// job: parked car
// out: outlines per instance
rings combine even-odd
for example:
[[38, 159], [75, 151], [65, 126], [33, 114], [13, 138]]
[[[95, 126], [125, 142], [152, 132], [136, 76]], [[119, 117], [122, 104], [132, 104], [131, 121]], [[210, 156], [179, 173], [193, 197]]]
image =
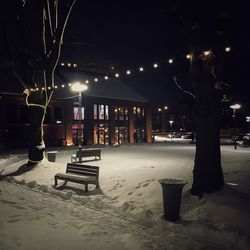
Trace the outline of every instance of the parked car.
[[243, 145], [248, 145], [249, 147], [250, 143], [250, 133], [246, 133], [243, 137]]

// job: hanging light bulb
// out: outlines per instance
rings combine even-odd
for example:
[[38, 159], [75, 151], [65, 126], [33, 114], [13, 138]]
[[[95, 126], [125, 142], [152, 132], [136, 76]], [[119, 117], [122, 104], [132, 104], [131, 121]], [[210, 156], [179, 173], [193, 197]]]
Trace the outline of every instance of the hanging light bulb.
[[97, 82], [98, 82], [98, 78], [95, 78], [94, 81]]
[[115, 76], [117, 79], [119, 77], [119, 73], [116, 73]]
[[154, 63], [153, 66], [154, 68], [158, 68], [158, 64], [156, 63]]
[[186, 57], [187, 59], [191, 59], [191, 55], [189, 54], [187, 54]]
[[126, 72], [127, 75], [130, 75], [131, 73], [130, 69], [129, 71], [128, 69]]
[[143, 72], [145, 70], [143, 69], [145, 68], [141, 67], [140, 66], [139, 71]]
[[108, 76], [105, 76], [104, 79], [107, 80], [108, 80]]
[[230, 47], [226, 47], [225, 50], [226, 52], [230, 52], [231, 50], [231, 48]]
[[171, 58], [168, 60], [169, 64], [172, 64], [173, 63], [173, 59]]

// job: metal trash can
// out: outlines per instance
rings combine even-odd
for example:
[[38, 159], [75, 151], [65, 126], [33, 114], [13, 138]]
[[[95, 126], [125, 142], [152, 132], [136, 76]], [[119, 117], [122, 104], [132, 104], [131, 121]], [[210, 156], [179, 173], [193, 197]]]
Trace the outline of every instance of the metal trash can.
[[50, 152], [46, 152], [48, 161], [53, 162], [55, 162], [56, 158], [56, 153], [57, 155], [58, 151], [48, 151]]
[[169, 221], [175, 221], [179, 219], [180, 206], [181, 204], [182, 190], [186, 182], [182, 180], [170, 179], [161, 179], [157, 181], [159, 181], [162, 187], [163, 199], [164, 210], [164, 214], [165, 218]]

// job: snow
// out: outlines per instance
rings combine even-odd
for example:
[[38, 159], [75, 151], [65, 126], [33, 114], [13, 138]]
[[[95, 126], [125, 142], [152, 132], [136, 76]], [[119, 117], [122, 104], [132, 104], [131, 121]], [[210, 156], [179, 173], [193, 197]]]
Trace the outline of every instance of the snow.
[[[9, 177], [0, 182], [0, 249], [127, 249], [246, 249], [250, 249], [250, 220], [248, 215], [250, 206], [250, 188], [249, 184], [250, 170], [250, 148], [238, 147], [237, 151], [231, 146], [222, 146], [222, 160], [226, 186], [217, 192], [207, 194], [200, 200], [196, 197], [191, 196], [189, 192], [192, 182], [192, 174], [195, 146], [188, 143], [176, 143], [172, 141], [152, 144], [128, 145], [102, 148], [102, 161], [89, 161], [85, 164], [100, 166], [100, 189], [96, 189], [94, 185], [89, 185], [89, 193], [84, 193], [84, 186], [80, 184], [68, 183], [65, 188], [58, 190], [54, 189], [54, 175], [58, 172], [65, 172], [66, 163], [70, 161], [70, 157], [76, 149], [57, 148], [58, 154], [55, 162], [49, 162], [45, 159], [39, 166], [28, 172], [19, 176]], [[188, 183], [183, 187], [180, 216], [180, 220], [173, 222], [166, 221], [163, 216], [162, 193], [160, 179], [181, 180]], [[26, 155], [17, 152], [0, 154], [0, 172], [5, 175], [16, 169], [26, 162]]]

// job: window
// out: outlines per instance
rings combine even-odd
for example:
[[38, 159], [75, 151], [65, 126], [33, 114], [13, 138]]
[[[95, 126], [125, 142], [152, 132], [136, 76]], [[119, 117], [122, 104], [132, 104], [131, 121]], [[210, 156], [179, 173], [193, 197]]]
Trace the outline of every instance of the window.
[[94, 104], [94, 119], [97, 120], [95, 119], [104, 120], [109, 120], [109, 107], [108, 105], [98, 104], [100, 105]]
[[99, 105], [99, 119], [102, 120], [104, 119], [104, 113], [105, 113], [104, 109], [104, 105]]
[[51, 124], [52, 123], [51, 108], [49, 107], [47, 107], [44, 121], [44, 124]]
[[6, 118], [7, 122], [14, 123], [18, 122], [17, 121], [17, 105], [15, 104], [7, 104], [6, 107]]
[[24, 105], [21, 105], [20, 108], [20, 122], [23, 123], [28, 124], [29, 122], [29, 113], [28, 106]]
[[119, 120], [123, 121], [124, 120], [128, 120], [128, 109], [127, 107], [119, 106], [120, 107], [115, 107], [115, 120]]
[[73, 109], [74, 115], [73, 119], [76, 120], [84, 120], [84, 107], [74, 107]]
[[56, 124], [62, 124], [63, 122], [63, 113], [62, 108], [58, 107], [55, 107], [54, 110], [54, 117]]

